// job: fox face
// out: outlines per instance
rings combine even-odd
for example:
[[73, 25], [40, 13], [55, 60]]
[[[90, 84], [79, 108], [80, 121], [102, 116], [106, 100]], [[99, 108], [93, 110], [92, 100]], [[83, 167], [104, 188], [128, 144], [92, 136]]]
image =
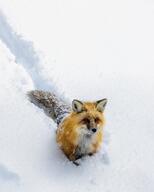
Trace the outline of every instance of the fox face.
[[88, 137], [89, 135], [89, 137], [96, 133], [100, 128], [102, 123], [102, 119], [100, 119], [97, 115], [96, 117], [94, 116], [95, 117], [86, 114], [81, 120], [79, 123], [79, 129], [82, 129], [79, 131], [81, 131]]
[[95, 102], [82, 102], [77, 100], [73, 100], [72, 104], [72, 108], [75, 114], [78, 121], [78, 127], [79, 131], [80, 131], [86, 135], [90, 137], [91, 136], [97, 133], [102, 127], [104, 123], [104, 119], [102, 114], [104, 110], [107, 103], [107, 99], [103, 99]]

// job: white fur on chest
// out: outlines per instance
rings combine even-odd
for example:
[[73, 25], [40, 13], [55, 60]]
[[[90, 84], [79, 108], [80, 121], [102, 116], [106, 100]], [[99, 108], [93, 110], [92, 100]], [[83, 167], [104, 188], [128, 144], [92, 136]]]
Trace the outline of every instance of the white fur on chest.
[[93, 145], [95, 135], [89, 135], [88, 137], [87, 132], [86, 134], [83, 130], [82, 132], [81, 130], [78, 142], [78, 146], [79, 150], [78, 152], [83, 155], [85, 155], [91, 153], [92, 147], [92, 143]]

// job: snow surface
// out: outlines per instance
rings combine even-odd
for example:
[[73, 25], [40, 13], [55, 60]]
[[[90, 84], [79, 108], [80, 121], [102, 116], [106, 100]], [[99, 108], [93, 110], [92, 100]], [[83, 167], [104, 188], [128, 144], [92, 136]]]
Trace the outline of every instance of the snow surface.
[[[136, 0], [124, 1], [120, 0], [116, 1], [90, 1], [82, 0], [77, 1], [61, 0], [56, 1], [42, 0], [38, 1], [34, 0], [29, 1], [25, 0], [20, 1], [0, 0], [0, 6], [1, 10], [0, 17], [0, 121], [0, 191], [5, 192], [45, 192], [51, 191], [78, 192], [95, 192], [99, 191], [108, 192], [154, 192], [154, 186], [154, 77], [153, 73], [154, 57], [154, 4], [153, 0], [141, 1]], [[55, 135], [56, 125], [43, 112], [27, 101], [25, 93], [33, 88], [44, 89], [66, 95], [70, 100], [74, 99], [93, 100], [107, 97], [109, 102], [105, 112], [107, 121], [105, 128], [106, 132], [104, 143], [100, 152], [94, 156], [85, 158], [82, 162], [81, 166], [77, 167], [67, 160], [58, 147], [55, 141]]]

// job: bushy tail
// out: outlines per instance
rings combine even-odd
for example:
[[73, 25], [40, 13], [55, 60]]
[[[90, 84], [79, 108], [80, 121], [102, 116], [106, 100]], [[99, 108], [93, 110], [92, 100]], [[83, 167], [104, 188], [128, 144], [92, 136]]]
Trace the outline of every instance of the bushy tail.
[[56, 95], [49, 92], [47, 92], [39, 90], [31, 90], [33, 91], [29, 91], [27, 95], [28, 95], [30, 101], [40, 108], [42, 108], [44, 110], [45, 114], [52, 118], [58, 125], [62, 120], [71, 110], [70, 106], [56, 96]]

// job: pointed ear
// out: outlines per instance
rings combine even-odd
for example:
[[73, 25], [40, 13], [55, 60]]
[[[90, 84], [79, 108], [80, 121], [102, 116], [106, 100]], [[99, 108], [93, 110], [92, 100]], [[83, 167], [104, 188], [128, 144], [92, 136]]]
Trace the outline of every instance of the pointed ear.
[[107, 103], [107, 99], [105, 97], [104, 99], [97, 101], [96, 102], [96, 106], [98, 111], [103, 112]]
[[83, 103], [81, 101], [77, 100], [73, 100], [72, 103], [72, 107], [73, 111], [78, 113], [83, 111]]

